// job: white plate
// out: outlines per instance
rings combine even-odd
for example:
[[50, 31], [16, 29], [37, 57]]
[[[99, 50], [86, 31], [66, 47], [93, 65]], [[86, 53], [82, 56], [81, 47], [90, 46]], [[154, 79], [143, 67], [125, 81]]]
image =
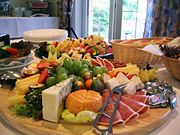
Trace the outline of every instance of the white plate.
[[24, 32], [23, 34], [23, 38], [25, 41], [29, 41], [37, 43], [40, 42], [56, 41], [62, 41], [66, 39], [67, 39], [67, 35], [68, 35], [67, 31], [62, 29], [39, 29], [37, 30], [33, 30]]

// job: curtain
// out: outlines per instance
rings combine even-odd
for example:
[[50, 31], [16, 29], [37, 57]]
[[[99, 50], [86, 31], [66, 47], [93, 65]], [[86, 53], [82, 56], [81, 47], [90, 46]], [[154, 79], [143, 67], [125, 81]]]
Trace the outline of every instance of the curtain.
[[147, 11], [146, 20], [145, 24], [144, 37], [167, 36], [171, 37], [175, 37], [180, 36], [180, 0], [148, 0], [148, 4]]
[[[60, 0], [58, 1], [59, 13], [59, 20], [60, 24], [59, 22], [60, 26], [59, 25], [60, 29], [66, 29], [68, 26], [68, 1], [69, 1], [70, 5], [70, 10], [72, 10], [72, 5], [73, 7], [74, 0], [64, 0]], [[69, 12], [70, 15], [72, 13], [70, 12]]]

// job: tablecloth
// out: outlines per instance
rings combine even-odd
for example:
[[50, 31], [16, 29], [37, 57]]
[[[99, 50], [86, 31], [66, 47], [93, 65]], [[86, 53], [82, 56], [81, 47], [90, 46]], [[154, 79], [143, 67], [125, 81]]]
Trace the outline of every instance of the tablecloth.
[[10, 36], [10, 38], [14, 38], [23, 37], [23, 32], [36, 29], [42, 29], [55, 28], [59, 28], [59, 18], [57, 17], [0, 17], [0, 34], [9, 34]]

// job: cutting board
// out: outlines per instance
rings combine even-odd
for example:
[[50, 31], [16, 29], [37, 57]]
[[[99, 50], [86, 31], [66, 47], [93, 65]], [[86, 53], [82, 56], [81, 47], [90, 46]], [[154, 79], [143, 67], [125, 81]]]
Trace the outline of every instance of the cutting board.
[[[19, 131], [23, 133], [31, 135], [35, 134], [42, 135], [50, 135], [48, 134], [55, 135], [68, 135], [72, 134], [77, 135], [89, 135], [96, 134], [93, 130], [91, 124], [77, 124], [69, 123], [61, 121], [60, 123], [54, 123], [42, 120], [43, 121], [36, 121], [31, 118], [19, 117], [12, 113], [8, 108], [8, 99], [9, 90], [0, 88], [0, 117], [9, 125]], [[145, 114], [141, 115], [136, 121], [128, 122], [127, 124], [123, 125], [118, 124], [113, 127], [113, 134], [129, 135], [131, 134], [136, 135], [146, 134], [154, 130], [163, 124], [168, 118], [171, 113], [170, 109], [168, 108], [160, 108], [156, 109], [149, 109], [149, 111]]]

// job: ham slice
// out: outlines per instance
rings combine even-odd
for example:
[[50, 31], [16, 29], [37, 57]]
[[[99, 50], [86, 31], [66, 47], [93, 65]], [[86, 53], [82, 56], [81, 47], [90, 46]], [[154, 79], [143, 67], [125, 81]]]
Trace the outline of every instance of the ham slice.
[[130, 107], [136, 112], [140, 114], [142, 114], [148, 111], [149, 107], [149, 106], [143, 103], [139, 102], [135, 100], [133, 100], [127, 97], [123, 96], [121, 96], [121, 101]]
[[125, 123], [129, 121], [130, 120], [136, 120], [139, 116], [140, 115], [128, 106], [122, 102], [120, 101], [118, 105], [118, 110], [121, 116]]
[[130, 98], [130, 99], [138, 101], [142, 103], [146, 103], [148, 99], [148, 96], [144, 95], [137, 95], [127, 94], [123, 94], [123, 96]]
[[103, 104], [109, 95], [110, 93], [110, 91], [108, 89], [105, 89], [103, 92], [102, 96]]
[[140, 90], [142, 91], [138, 91], [137, 90], [136, 95], [146, 95], [147, 92], [144, 90]]
[[[149, 107], [149, 106], [144, 103], [146, 102], [148, 97], [145, 95], [144, 95], [145, 93], [141, 91], [140, 91], [135, 94], [137, 95], [123, 94], [123, 96], [121, 96], [121, 100], [118, 105], [118, 109], [116, 114], [115, 117], [113, 124], [120, 123], [124, 124], [125, 123], [131, 120], [136, 120], [139, 116], [139, 114], [142, 114], [148, 111]], [[110, 121], [109, 115], [111, 116], [114, 109], [114, 105], [113, 101], [116, 101], [118, 96], [119, 95], [113, 94], [112, 97], [112, 102], [108, 104], [105, 110], [105, 113], [107, 114], [103, 114], [100, 120], [99, 124], [105, 125], [109, 125], [109, 119]], [[108, 96], [109, 96], [110, 92], [107, 88], [106, 90], [104, 90], [102, 95], [103, 101], [104, 103]]]
[[[108, 116], [112, 116], [112, 115], [114, 108], [114, 104], [112, 101], [110, 104], [109, 102], [105, 110], [105, 112], [107, 114], [103, 114], [100, 119], [99, 124], [105, 125], [109, 125], [110, 117]], [[124, 122], [119, 112], [120, 111], [117, 111], [113, 122], [113, 125], [119, 123], [125, 124], [124, 123]]]

